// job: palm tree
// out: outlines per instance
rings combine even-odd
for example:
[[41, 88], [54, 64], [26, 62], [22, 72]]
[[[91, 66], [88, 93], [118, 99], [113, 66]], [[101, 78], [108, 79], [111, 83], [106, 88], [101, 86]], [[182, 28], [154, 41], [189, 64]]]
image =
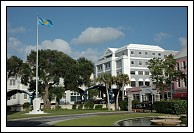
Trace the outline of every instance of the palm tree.
[[109, 95], [108, 90], [110, 86], [111, 82], [112, 84], [112, 79], [111, 74], [107, 73], [102, 73], [96, 80], [101, 83], [104, 83], [105, 85], [106, 90], [106, 94], [107, 100], [106, 105], [109, 111], [110, 109], [109, 103], [110, 105], [109, 99]]
[[118, 102], [120, 91], [121, 89], [122, 91], [122, 100], [124, 100], [124, 86], [130, 83], [129, 76], [126, 74], [121, 74], [116, 77], [113, 77], [112, 79], [113, 83], [115, 83], [117, 85], [118, 91], [116, 98], [116, 110], [118, 110]]

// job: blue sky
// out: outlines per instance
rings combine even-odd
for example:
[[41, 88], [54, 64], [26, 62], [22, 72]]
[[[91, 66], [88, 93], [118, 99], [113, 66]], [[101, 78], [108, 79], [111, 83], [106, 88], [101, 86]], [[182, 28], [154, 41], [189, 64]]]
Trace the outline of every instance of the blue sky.
[[[53, 27], [41, 26], [39, 28], [39, 49], [45, 49], [47, 48], [60, 50], [76, 59], [83, 56], [95, 61], [103, 54], [108, 47], [118, 48], [131, 43], [137, 43], [153, 45], [157, 45], [168, 50], [179, 50], [188, 43], [188, 57], [189, 63], [188, 82], [190, 87], [188, 95], [191, 105], [193, 102], [193, 80], [193, 31], [193, 1], [145, 1], [124, 1], [97, 2], [89, 1], [84, 2], [66, 1], [44, 1], [46, 2], [38, 1], [1, 1], [1, 68], [2, 72], [1, 79], [2, 84], [1, 88], [1, 106], [3, 109], [6, 105], [6, 97], [5, 99], [6, 87], [6, 58], [15, 55], [24, 60], [31, 50], [36, 48], [36, 20], [37, 12], [40, 18], [50, 19], [53, 23]], [[177, 131], [193, 131], [191, 125], [186, 128], [177, 128]], [[15, 131], [15, 128], [8, 128], [2, 124], [3, 130], [1, 131]], [[6, 121], [6, 111], [2, 112], [2, 123]], [[192, 106], [188, 106], [189, 110], [187, 115], [192, 116], [193, 109]], [[135, 128], [134, 131], [144, 131], [148, 128], [140, 127], [142, 128]], [[77, 128], [71, 128], [70, 131], [80, 131], [84, 129]], [[169, 131], [169, 127], [162, 127], [162, 131]], [[121, 131], [121, 128], [110, 128], [114, 131]], [[31, 128], [27, 129], [39, 131], [41, 129]], [[49, 128], [48, 131], [57, 131], [53, 128]], [[189, 18], [187, 15], [187, 7], [189, 7]], [[23, 128], [17, 128], [17, 132], [19, 130], [23, 131]], [[150, 129], [158, 132], [158, 128]], [[58, 7], [60, 6], [75, 6], [73, 7]], [[89, 7], [74, 7], [76, 6], [91, 6]], [[106, 130], [98, 128], [96, 130], [104, 131]], [[45, 7], [43, 6], [58, 6], [56, 7]], [[194, 123], [189, 119], [189, 124]], [[122, 6], [120, 7], [109, 7], [111, 6]], [[100, 7], [90, 7], [92, 6], [102, 6]], [[68, 130], [64, 126], [64, 131]], [[130, 126], [128, 130], [132, 131]], [[150, 6], [148, 7], [140, 7], [142, 6]], [[84, 130], [90, 129], [86, 127]], [[173, 127], [172, 131], [176, 131]], [[16, 6], [23, 6], [21, 7], [14, 7]], [[39, 7], [32, 7], [34, 6], [41, 6]], [[166, 6], [164, 7], [157, 7], [159, 6]], [[126, 131], [127, 126], [124, 130]]]
[[121, 7], [73, 7], [31, 7], [7, 7], [7, 56], [9, 57], [15, 55], [24, 60], [26, 60], [27, 55], [29, 54], [31, 50], [36, 48], [36, 21], [37, 13], [40, 18], [52, 20], [53, 24], [53, 27], [43, 26], [38, 26], [39, 36], [39, 49], [56, 49], [62, 51], [67, 54], [76, 59], [82, 56], [86, 57], [94, 62], [103, 54], [108, 47], [118, 48], [131, 43], [157, 45], [168, 50], [175, 50], [179, 51], [183, 46], [187, 45], [187, 7], [135, 7], [131, 6]]

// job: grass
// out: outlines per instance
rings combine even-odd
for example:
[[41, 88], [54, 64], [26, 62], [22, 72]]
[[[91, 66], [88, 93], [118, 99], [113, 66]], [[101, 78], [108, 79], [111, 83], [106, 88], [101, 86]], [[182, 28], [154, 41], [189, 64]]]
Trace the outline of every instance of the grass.
[[119, 120], [131, 118], [139, 117], [154, 116], [165, 115], [167, 114], [155, 113], [133, 113], [129, 114], [119, 114], [107, 115], [91, 116], [91, 117], [75, 119], [63, 121], [58, 123], [54, 124], [54, 126], [114, 126], [114, 122], [115, 122]]
[[108, 110], [74, 110], [63, 109], [59, 110], [52, 110], [44, 111], [45, 113], [49, 113], [47, 114], [25, 114], [30, 112], [29, 111], [13, 112], [7, 112], [7, 118], [8, 120], [13, 119], [27, 118], [36, 117], [52, 116], [60, 115], [64, 115], [77, 114], [89, 113], [102, 112], [108, 112]]
[[[93, 116], [83, 118], [79, 118], [70, 120], [63, 121], [55, 124], [52, 126], [114, 126], [114, 122], [115, 122], [119, 120], [138, 117], [154, 116], [165, 115], [167, 114], [155, 113], [132, 113], [128, 114], [112, 114]], [[15, 112], [8, 112], [7, 115], [7, 119], [9, 120], [14, 119], [27, 118], [36, 117], [53, 116], [62, 115], [81, 114], [86, 113], [105, 112], [113, 112], [115, 111], [101, 110], [76, 110], [62, 109], [60, 110], [52, 110], [44, 111], [45, 113], [49, 113], [47, 114], [25, 114], [30, 112], [29, 111]]]

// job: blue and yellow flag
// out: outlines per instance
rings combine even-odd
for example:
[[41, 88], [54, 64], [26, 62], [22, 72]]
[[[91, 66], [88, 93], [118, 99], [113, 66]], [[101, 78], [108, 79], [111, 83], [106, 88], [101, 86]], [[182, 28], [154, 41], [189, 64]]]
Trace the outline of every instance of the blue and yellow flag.
[[45, 25], [49, 26], [49, 27], [53, 25], [51, 20], [42, 19], [38, 17], [38, 25]]

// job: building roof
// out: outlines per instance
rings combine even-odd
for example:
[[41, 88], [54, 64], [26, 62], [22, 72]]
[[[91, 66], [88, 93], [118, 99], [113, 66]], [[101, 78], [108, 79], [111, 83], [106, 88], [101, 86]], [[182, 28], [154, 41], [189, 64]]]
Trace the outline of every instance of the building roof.
[[182, 48], [175, 56], [175, 59], [178, 59], [183, 57], [187, 57], [187, 47]]
[[127, 47], [130, 49], [144, 50], [155, 51], [166, 51], [164, 49], [158, 46], [153, 45], [141, 44], [129, 44]]

